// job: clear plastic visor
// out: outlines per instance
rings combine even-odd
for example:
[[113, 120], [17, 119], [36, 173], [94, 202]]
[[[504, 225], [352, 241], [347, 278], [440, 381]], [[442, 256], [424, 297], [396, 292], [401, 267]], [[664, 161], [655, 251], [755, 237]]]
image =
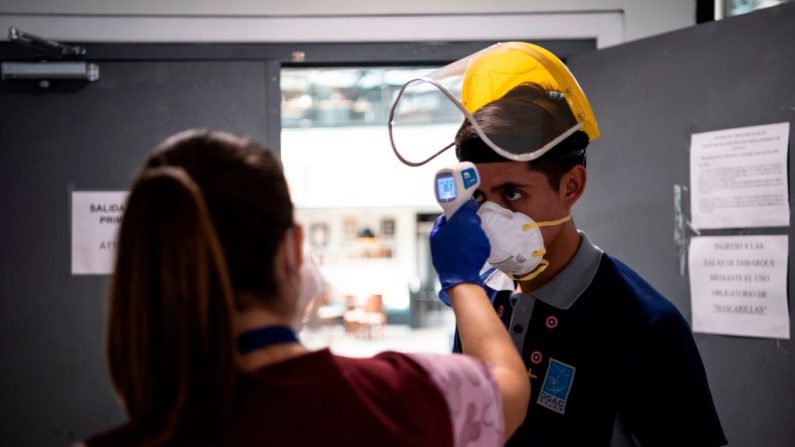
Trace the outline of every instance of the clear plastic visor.
[[[457, 131], [466, 120], [484, 143], [502, 157], [516, 161], [530, 161], [538, 158], [580, 128], [582, 124], [573, 119], [573, 124], [560, 131], [546, 132], [527, 139], [519, 139], [496, 132], [485, 131], [483, 127], [461, 101], [465, 77], [472, 61], [490, 48], [464, 58], [421, 77], [408, 81], [396, 95], [391, 108], [388, 123], [389, 138], [395, 155], [405, 164], [411, 166], [423, 165], [453, 146]], [[488, 88], [487, 84], [482, 84], [477, 88]], [[544, 70], [539, 63], [535, 69]]]

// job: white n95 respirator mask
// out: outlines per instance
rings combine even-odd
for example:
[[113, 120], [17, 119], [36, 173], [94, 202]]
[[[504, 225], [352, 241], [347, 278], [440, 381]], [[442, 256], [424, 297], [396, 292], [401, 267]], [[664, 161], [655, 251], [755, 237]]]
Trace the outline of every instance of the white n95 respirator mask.
[[308, 311], [313, 308], [314, 301], [322, 296], [325, 291], [325, 281], [317, 265], [314, 261], [312, 257], [305, 254], [302, 257], [303, 261], [300, 267], [297, 264], [298, 262], [294, 251], [295, 247], [294, 242], [293, 227], [286, 231], [285, 247], [287, 262], [292, 273], [291, 280], [296, 301], [296, 312], [290, 324], [290, 325], [296, 333], [302, 329], [308, 317]]
[[313, 307], [315, 301], [322, 296], [325, 291], [325, 281], [317, 265], [310, 256], [305, 255], [304, 260], [299, 272], [300, 281], [298, 286], [297, 311], [291, 325], [297, 333], [301, 330], [309, 317], [308, 313]]
[[547, 268], [549, 262], [542, 258], [546, 252], [542, 235], [540, 231], [541, 227], [558, 225], [571, 220], [571, 215], [554, 221], [536, 222], [527, 215], [506, 209], [491, 201], [487, 201], [481, 205], [478, 211], [482, 227], [491, 245], [491, 251], [487, 262], [514, 280], [525, 281], [533, 279]]

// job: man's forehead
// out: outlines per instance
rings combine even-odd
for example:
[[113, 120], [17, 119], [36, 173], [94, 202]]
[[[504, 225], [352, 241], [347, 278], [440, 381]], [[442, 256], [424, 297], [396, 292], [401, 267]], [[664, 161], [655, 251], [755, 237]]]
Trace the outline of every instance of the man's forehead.
[[506, 183], [519, 183], [526, 184], [534, 181], [536, 176], [537, 172], [529, 169], [526, 162], [516, 162], [509, 161], [505, 162], [485, 163], [475, 164], [481, 177], [481, 185], [487, 183], [490, 185], [496, 185]]

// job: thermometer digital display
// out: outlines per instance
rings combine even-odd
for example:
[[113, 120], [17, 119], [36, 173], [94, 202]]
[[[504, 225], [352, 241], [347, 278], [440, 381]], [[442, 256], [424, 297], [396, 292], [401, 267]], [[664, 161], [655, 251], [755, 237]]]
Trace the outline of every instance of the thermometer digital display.
[[455, 184], [455, 180], [452, 175], [446, 174], [448, 175], [441, 175], [436, 178], [436, 185], [438, 193], [437, 198], [439, 202], [449, 202], [454, 200], [457, 198]]
[[453, 166], [439, 170], [435, 177], [435, 191], [436, 199], [444, 211], [445, 216], [449, 219], [464, 203], [470, 199], [479, 185], [479, 176], [474, 164], [470, 162], [461, 162]]

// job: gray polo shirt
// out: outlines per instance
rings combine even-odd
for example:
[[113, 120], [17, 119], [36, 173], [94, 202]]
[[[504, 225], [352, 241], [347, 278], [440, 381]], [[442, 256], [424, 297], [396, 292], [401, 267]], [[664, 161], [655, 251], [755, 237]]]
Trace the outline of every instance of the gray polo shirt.
[[584, 232], [577, 230], [581, 237], [581, 241], [577, 251], [574, 256], [564, 268], [549, 282], [532, 293], [526, 293], [516, 292], [512, 293], [510, 299], [514, 309], [509, 327], [512, 339], [519, 352], [523, 352], [523, 347], [525, 335], [523, 330], [513, 330], [517, 328], [527, 328], [534, 308], [535, 300], [540, 300], [547, 304], [562, 310], [568, 310], [588, 287], [591, 283], [598, 270], [603, 251], [592, 243]]
[[[513, 292], [510, 297], [511, 303], [514, 309], [509, 326], [512, 339], [519, 353], [524, 352], [525, 329], [529, 327], [535, 302], [539, 300], [549, 305], [562, 310], [568, 310], [591, 284], [599, 268], [603, 253], [602, 249], [592, 243], [585, 233], [577, 230], [581, 237], [581, 241], [577, 251], [568, 264], [548, 283], [531, 293]], [[638, 445], [629, 432], [624, 421], [623, 415], [619, 412], [614, 422], [613, 437], [610, 446], [617, 447], [628, 447]]]

